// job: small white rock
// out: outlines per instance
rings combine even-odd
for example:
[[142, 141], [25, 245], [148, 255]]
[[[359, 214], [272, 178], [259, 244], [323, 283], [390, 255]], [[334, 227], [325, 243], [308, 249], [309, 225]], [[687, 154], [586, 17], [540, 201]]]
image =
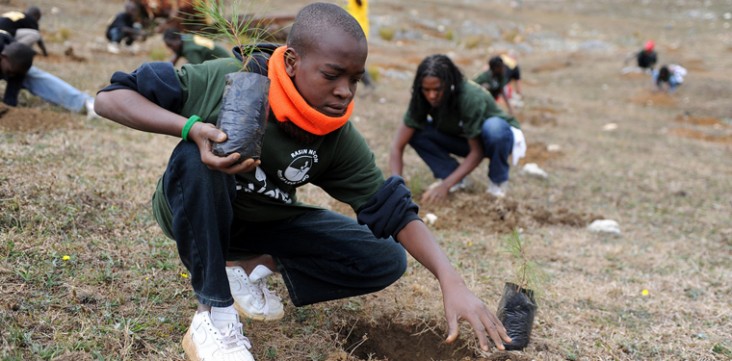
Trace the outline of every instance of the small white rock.
[[561, 149], [560, 145], [556, 144], [550, 144], [548, 145], [547, 146], [547, 151], [552, 152], [557, 152], [561, 150]]
[[431, 213], [427, 213], [425, 216], [425, 221], [426, 219], [427, 224], [432, 225], [436, 222], [438, 218], [435, 214]]
[[607, 219], [601, 220], [595, 220], [587, 227], [589, 231], [593, 232], [604, 233], [609, 233], [617, 235], [621, 234], [620, 228], [618, 222], [613, 220]]
[[546, 179], [547, 177], [548, 179], [548, 173], [542, 169], [535, 163], [528, 163], [523, 166], [522, 171], [524, 173], [533, 176]]
[[607, 123], [609, 124], [605, 124], [602, 129], [605, 131], [612, 131], [617, 129], [618, 127], [618, 125], [614, 123]]

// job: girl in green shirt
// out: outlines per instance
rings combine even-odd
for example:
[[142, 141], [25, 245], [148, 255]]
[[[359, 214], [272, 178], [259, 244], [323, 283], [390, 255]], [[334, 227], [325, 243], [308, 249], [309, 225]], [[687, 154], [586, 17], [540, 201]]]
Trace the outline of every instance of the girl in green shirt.
[[[465, 79], [458, 67], [445, 55], [437, 54], [425, 58], [418, 67], [412, 89], [412, 96], [402, 124], [397, 131], [390, 153], [390, 167], [392, 175], [401, 175], [403, 170], [403, 151], [407, 144], [411, 145], [432, 171], [435, 178], [442, 180], [438, 185], [427, 190], [421, 199], [426, 202], [439, 201], [445, 199], [450, 191], [458, 189], [463, 185], [463, 179], [475, 169], [485, 157], [490, 160], [488, 175], [489, 181], [488, 192], [498, 197], [503, 197], [509, 176], [509, 166], [508, 157], [514, 148], [514, 133], [521, 128], [516, 119], [500, 110], [490, 94], [475, 83]], [[453, 155], [465, 158], [459, 163]]]

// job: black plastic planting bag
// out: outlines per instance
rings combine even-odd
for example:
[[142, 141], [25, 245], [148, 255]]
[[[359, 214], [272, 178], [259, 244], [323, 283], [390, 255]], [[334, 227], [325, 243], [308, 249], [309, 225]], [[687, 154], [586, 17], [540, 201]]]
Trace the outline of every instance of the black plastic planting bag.
[[226, 82], [220, 111], [217, 121], [217, 128], [221, 130], [227, 134], [227, 140], [221, 143], [213, 143], [213, 153], [219, 156], [225, 156], [237, 152], [241, 154], [241, 160], [249, 158], [259, 159], [261, 153], [262, 141], [269, 112], [269, 104], [268, 97], [270, 82], [268, 77], [255, 73], [245, 72], [229, 73], [225, 76]]
[[503, 324], [507, 331], [508, 336], [512, 339], [511, 343], [505, 344], [506, 350], [523, 350], [528, 344], [537, 307], [534, 297], [533, 291], [521, 288], [517, 285], [512, 283], [505, 283], [504, 292], [498, 306], [497, 316]]

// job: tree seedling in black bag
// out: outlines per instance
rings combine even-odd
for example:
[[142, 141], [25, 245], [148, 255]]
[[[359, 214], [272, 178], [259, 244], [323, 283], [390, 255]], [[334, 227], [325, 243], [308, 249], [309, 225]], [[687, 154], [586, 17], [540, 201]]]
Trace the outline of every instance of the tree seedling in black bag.
[[[269, 113], [269, 103], [268, 98], [270, 82], [267, 76], [256, 73], [244, 71], [225, 75], [226, 82], [216, 126], [228, 135], [226, 141], [212, 144], [212, 152], [219, 156], [226, 156], [236, 152], [241, 155], [240, 160], [244, 160], [248, 158], [259, 159], [261, 155], [262, 142]], [[230, 19], [225, 17], [223, 9], [224, 0], [199, 2], [195, 8], [211, 20], [211, 28], [216, 32], [227, 37], [236, 44], [246, 57], [241, 68], [246, 68], [248, 57], [257, 48], [253, 46], [245, 46], [245, 42], [254, 43], [259, 37], [255, 29], [251, 29], [251, 20], [238, 16], [238, 10], [243, 8], [236, 3], [231, 7], [234, 11]]]
[[542, 275], [536, 264], [528, 259], [525, 250], [525, 245], [518, 231], [514, 231], [511, 236], [507, 237], [507, 251], [514, 259], [516, 270], [516, 282], [505, 282], [504, 291], [497, 310], [497, 316], [504, 326], [512, 342], [504, 345], [507, 350], [523, 350], [529, 343], [537, 306], [532, 288], [539, 286]]
[[249, 158], [257, 159], [261, 156], [262, 141], [269, 112], [269, 106], [268, 97], [270, 81], [267, 77], [256, 73], [244, 72], [226, 74], [226, 85], [223, 96], [221, 108], [217, 120], [217, 128], [221, 130], [227, 134], [227, 140], [220, 143], [214, 143], [212, 147], [213, 153], [219, 156], [227, 156], [235, 152], [241, 153], [241, 160]]

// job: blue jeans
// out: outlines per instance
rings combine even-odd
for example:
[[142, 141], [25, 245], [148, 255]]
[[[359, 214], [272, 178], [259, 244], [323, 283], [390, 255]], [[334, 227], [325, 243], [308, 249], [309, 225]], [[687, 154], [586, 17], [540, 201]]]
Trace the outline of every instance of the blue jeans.
[[[468, 142], [466, 138], [448, 135], [436, 130], [433, 126], [428, 126], [423, 129], [416, 130], [409, 143], [430, 168], [435, 178], [446, 179], [460, 164], [452, 155], [466, 157], [470, 150]], [[498, 117], [490, 117], [483, 122], [480, 136], [483, 146], [484, 156], [490, 160], [488, 171], [488, 177], [494, 184], [501, 184], [509, 179], [509, 163], [508, 158], [512, 151], [514, 139], [509, 123]]]
[[26, 89], [31, 93], [50, 103], [61, 106], [70, 111], [75, 112], [80, 112], [84, 107], [87, 100], [93, 98], [89, 95], [79, 90], [57, 77], [34, 66], [32, 66], [26, 74], [21, 87]]
[[400, 278], [406, 269], [406, 253], [402, 246], [391, 238], [377, 239], [366, 226], [360, 225], [353, 219], [328, 210], [315, 209], [285, 220], [262, 222], [251, 222], [235, 218], [233, 203], [236, 197], [236, 177], [208, 169], [201, 161], [198, 148], [194, 143], [181, 141], [174, 150], [163, 178], [163, 192], [172, 213], [172, 225], [161, 224], [167, 234], [171, 234], [176, 241], [180, 258], [190, 273], [192, 285], [200, 303], [223, 308], [233, 303], [225, 270], [225, 261], [237, 259], [242, 255], [269, 254], [274, 258], [294, 305], [298, 306], [374, 292], [383, 289]]
[[122, 28], [118, 27], [114, 27], [107, 30], [107, 39], [111, 42], [120, 44], [123, 39], [125, 41], [125, 45], [131, 45], [135, 39], [130, 35], [125, 34]]

